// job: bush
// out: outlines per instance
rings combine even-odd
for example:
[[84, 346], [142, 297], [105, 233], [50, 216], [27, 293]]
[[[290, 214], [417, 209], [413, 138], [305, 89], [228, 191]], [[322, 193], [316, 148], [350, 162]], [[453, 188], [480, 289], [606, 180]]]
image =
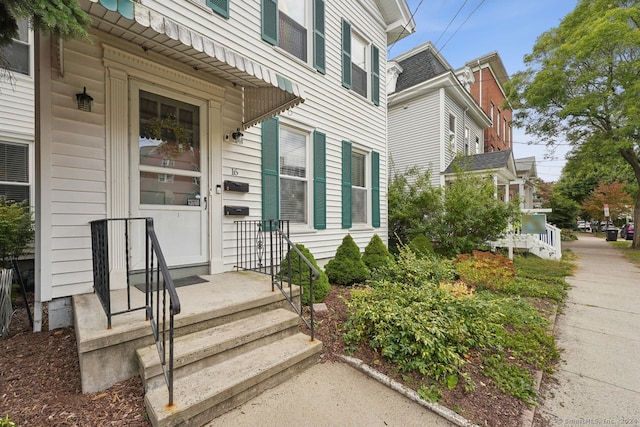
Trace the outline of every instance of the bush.
[[369, 243], [365, 248], [362, 259], [366, 266], [372, 271], [376, 269], [381, 268], [390, 264], [393, 262], [393, 258], [387, 248], [382, 241], [378, 234], [374, 234]]
[[[308, 267], [304, 262], [300, 260], [300, 257], [296, 251], [289, 251], [282, 264], [281, 277], [284, 281], [288, 279], [289, 263], [290, 259], [291, 273], [291, 283], [302, 287], [302, 304], [309, 304], [310, 292], [309, 284], [310, 280]], [[314, 303], [318, 303], [323, 302], [330, 290], [330, 285], [326, 274], [319, 267], [311, 252], [301, 244], [295, 245], [305, 258], [319, 271], [319, 278], [314, 281], [313, 294]]]
[[489, 252], [473, 251], [471, 256], [468, 254], [461, 254], [455, 261], [456, 271], [461, 279], [471, 285], [486, 289], [501, 291], [505, 289], [514, 280], [515, 272], [515, 268], [512, 261], [499, 254], [493, 254]]
[[422, 234], [418, 235], [409, 242], [409, 248], [419, 257], [423, 257], [430, 256], [434, 254], [433, 247], [429, 239], [425, 235]]
[[11, 259], [17, 258], [24, 254], [34, 236], [34, 224], [32, 215], [27, 202], [19, 202], [9, 201], [0, 196], [0, 268], [5, 267], [10, 267], [8, 264]]
[[378, 270], [380, 279], [419, 286], [428, 285], [436, 285], [442, 282], [451, 282], [456, 278], [455, 269], [452, 261], [439, 258], [433, 254], [423, 257], [419, 257], [411, 250], [405, 247], [401, 249], [396, 261], [387, 267]]
[[331, 283], [341, 285], [351, 285], [355, 283], [364, 283], [369, 277], [370, 273], [367, 267], [363, 261], [358, 247], [351, 236], [348, 233], [343, 239], [342, 244], [338, 247], [335, 257], [326, 264], [325, 271]]

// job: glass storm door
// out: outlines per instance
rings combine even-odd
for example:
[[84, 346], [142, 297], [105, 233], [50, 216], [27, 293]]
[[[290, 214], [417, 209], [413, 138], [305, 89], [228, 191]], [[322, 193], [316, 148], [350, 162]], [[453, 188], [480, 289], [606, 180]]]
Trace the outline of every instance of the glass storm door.
[[[144, 86], [134, 88], [132, 99], [132, 127], [131, 204], [132, 216], [152, 217], [161, 247], [169, 266], [202, 264], [208, 262], [208, 191], [206, 157], [206, 103], [202, 101], [156, 89], [147, 91]], [[134, 248], [134, 268], [143, 268], [144, 250], [143, 241], [137, 240], [138, 248]]]

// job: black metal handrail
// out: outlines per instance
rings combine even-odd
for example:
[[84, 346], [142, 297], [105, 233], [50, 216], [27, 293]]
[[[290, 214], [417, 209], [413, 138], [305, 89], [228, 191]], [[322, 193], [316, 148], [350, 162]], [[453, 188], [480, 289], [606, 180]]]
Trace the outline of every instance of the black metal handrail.
[[[314, 335], [313, 284], [321, 275], [315, 267], [289, 238], [289, 221], [283, 220], [256, 220], [254, 221], [235, 221], [236, 227], [236, 240], [237, 256], [236, 269], [257, 272], [271, 276], [272, 291], [278, 288], [310, 331], [311, 338], [313, 342]], [[309, 282], [308, 319], [305, 315], [304, 305], [302, 300], [304, 291], [302, 286], [308, 275], [308, 284]], [[293, 285], [300, 286], [296, 302], [296, 296], [293, 292]], [[292, 253], [297, 255], [297, 266], [292, 260]]]
[[[180, 313], [180, 302], [171, 276], [154, 229], [152, 218], [110, 218], [91, 221], [94, 286], [94, 290], [104, 309], [108, 319], [108, 328], [111, 328], [111, 316], [144, 309], [146, 315], [145, 320], [149, 320], [159, 355], [169, 393], [169, 405], [173, 405], [174, 332], [174, 316]], [[109, 222], [121, 222], [124, 226], [124, 248], [126, 272], [127, 309], [117, 312], [111, 312], [110, 283], [109, 241]], [[144, 221], [145, 247], [145, 305], [141, 307], [131, 307], [131, 299], [130, 278], [132, 273], [129, 260], [130, 223], [134, 221]]]

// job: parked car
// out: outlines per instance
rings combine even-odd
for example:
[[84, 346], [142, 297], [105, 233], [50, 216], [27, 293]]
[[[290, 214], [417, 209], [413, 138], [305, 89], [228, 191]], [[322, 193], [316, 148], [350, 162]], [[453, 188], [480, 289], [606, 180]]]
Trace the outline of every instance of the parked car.
[[633, 240], [634, 230], [634, 224], [632, 223], [628, 223], [624, 225], [623, 225], [620, 230], [620, 237], [624, 238], [626, 240]]
[[583, 221], [578, 221], [577, 226], [578, 230], [584, 232], [590, 232], [591, 230], [591, 226], [589, 222]]

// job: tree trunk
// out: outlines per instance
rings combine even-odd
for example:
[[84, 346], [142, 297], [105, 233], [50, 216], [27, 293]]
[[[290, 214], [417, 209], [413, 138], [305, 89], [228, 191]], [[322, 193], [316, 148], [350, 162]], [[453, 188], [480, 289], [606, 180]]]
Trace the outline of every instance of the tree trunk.
[[[622, 155], [625, 159], [631, 166], [634, 172], [634, 175], [638, 184], [638, 189], [640, 190], [640, 161], [637, 156], [633, 149], [624, 149], [620, 151]], [[636, 199], [634, 207], [634, 232], [632, 244], [631, 248], [635, 249], [640, 248], [640, 236], [635, 230], [635, 224], [640, 224], [640, 192], [639, 190], [639, 195]]]

